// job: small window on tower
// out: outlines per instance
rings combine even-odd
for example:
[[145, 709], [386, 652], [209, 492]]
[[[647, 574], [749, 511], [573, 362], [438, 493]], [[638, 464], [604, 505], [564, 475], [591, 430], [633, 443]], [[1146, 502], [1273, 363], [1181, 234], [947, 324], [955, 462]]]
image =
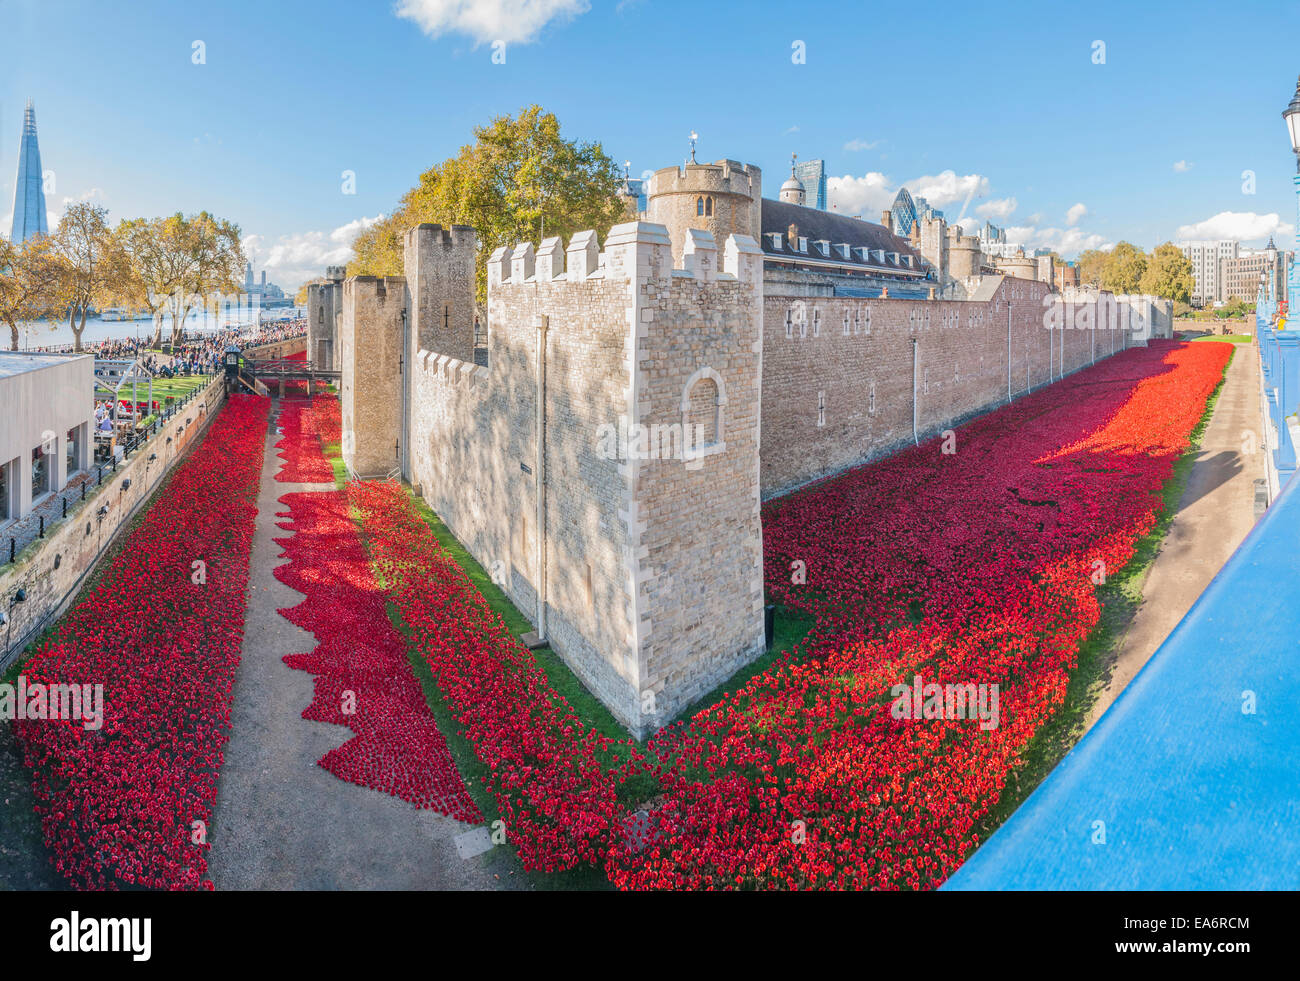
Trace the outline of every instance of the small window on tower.
[[713, 216], [713, 201], [711, 197], [705, 198], [705, 216]]
[[697, 216], [704, 216], [705, 212], [705, 208], [704, 197], [697, 198]]

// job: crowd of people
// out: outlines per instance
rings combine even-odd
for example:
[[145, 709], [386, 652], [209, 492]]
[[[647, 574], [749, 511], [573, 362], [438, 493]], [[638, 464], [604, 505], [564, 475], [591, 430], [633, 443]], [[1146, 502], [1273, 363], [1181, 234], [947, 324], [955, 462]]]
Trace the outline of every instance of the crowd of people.
[[[151, 340], [133, 337], [108, 339], [82, 344], [82, 352], [93, 354], [97, 359], [126, 360], [143, 357], [142, 365], [156, 372], [171, 364], [174, 374], [191, 374], [219, 368], [225, 348], [232, 344], [242, 349], [305, 335], [308, 326], [305, 317], [271, 323], [233, 325], [214, 331], [187, 333], [169, 356], [151, 347]], [[29, 348], [37, 352], [65, 352], [71, 349], [69, 344]], [[171, 346], [165, 341], [164, 349]]]
[[[305, 317], [268, 324], [233, 325], [215, 332], [183, 336], [181, 343], [166, 353], [148, 348], [146, 344], [135, 339], [113, 339], [85, 345], [84, 350], [99, 359], [137, 360], [139, 368], [156, 378], [166, 379], [203, 374], [216, 374], [222, 370], [226, 348], [232, 345], [241, 349], [282, 341], [305, 335], [308, 326]], [[115, 421], [122, 421], [125, 406], [110, 399], [96, 401], [95, 428], [101, 432], [112, 432]], [[125, 410], [126, 417], [130, 419], [131, 411]]]
[[173, 352], [172, 358], [173, 374], [187, 374], [219, 371], [223, 362], [225, 349], [232, 344], [240, 349], [272, 343], [304, 335], [308, 326], [305, 317], [291, 320], [261, 325], [244, 325], [234, 326], [215, 332], [187, 338]]

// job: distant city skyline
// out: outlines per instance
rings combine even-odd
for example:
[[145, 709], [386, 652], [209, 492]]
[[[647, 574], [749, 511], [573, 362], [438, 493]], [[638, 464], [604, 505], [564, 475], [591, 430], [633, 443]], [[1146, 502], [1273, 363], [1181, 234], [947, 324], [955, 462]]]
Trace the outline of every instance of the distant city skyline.
[[[1066, 255], [1127, 239], [1148, 250], [1162, 241], [1233, 238], [1247, 244], [1294, 245], [1293, 160], [1280, 116], [1300, 66], [1288, 41], [1298, 12], [1247, 2], [1238, 18], [1196, 17], [1184, 5], [1099, 3], [1061, 23], [1011, 15], [992, 23], [982, 10], [955, 7], [927, 29], [924, 58], [942, 59], [952, 70], [915, 72], [896, 98], [875, 99], [862, 48], [887, 57], [888, 38], [915, 34], [909, 11], [812, 3], [794, 28], [775, 3], [745, 5], [746, 36], [734, 34], [739, 5], [531, 3], [528, 17], [496, 21], [489, 5], [475, 21], [458, 7], [408, 0], [403, 17], [384, 4], [361, 17], [339, 0], [289, 8], [232, 0], [218, 14], [146, 0], [119, 8], [79, 1], [8, 3], [0, 59], [0, 208], [14, 201], [21, 113], [28, 96], [40, 105], [48, 222], [76, 200], [107, 206], [111, 219], [207, 209], [240, 224], [249, 256], [288, 291], [346, 258], [352, 236], [391, 210], [422, 172], [473, 139], [472, 127], [535, 102], [556, 113], [568, 137], [594, 141], [634, 175], [682, 161], [697, 130], [699, 160], [733, 158], [760, 165], [770, 197], [788, 173], [790, 154], [825, 161], [828, 209], [876, 221], [903, 186], [973, 233], [991, 219], [1014, 241]], [[1187, 51], [1251, 50], [1253, 56], [1219, 73], [1187, 73]], [[989, 101], [976, 86], [990, 57], [1007, 68], [1007, 97]], [[84, 56], [53, 69], [41, 45], [55, 34]], [[1205, 119], [1231, 120], [1232, 130], [1203, 126]]]

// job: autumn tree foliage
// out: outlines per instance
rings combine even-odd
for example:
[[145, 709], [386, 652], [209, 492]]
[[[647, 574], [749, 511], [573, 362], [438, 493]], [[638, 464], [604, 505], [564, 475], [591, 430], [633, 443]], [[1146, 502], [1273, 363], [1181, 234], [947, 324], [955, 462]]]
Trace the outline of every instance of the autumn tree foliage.
[[477, 265], [478, 299], [486, 301], [486, 258], [497, 247], [559, 235], [567, 239], [576, 232], [593, 228], [602, 234], [620, 219], [623, 207], [618, 198], [623, 175], [598, 142], [584, 142], [562, 136], [558, 117], [533, 104], [515, 116], [501, 115], [474, 130], [474, 142], [462, 146], [458, 154], [420, 174], [419, 183], [404, 195], [395, 211], [363, 231], [353, 243], [354, 256], [348, 264], [348, 275], [402, 275], [402, 240], [406, 230], [420, 223], [465, 224], [476, 228], [480, 249]]

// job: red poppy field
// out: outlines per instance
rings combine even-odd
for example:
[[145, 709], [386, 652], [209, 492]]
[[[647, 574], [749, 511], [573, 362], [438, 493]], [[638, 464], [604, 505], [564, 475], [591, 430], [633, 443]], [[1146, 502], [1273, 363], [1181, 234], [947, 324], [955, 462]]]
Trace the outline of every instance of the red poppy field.
[[349, 727], [356, 736], [328, 752], [318, 764], [342, 779], [372, 788], [465, 821], [479, 821], [479, 814], [468, 794], [407, 659], [405, 640], [387, 619], [387, 596], [377, 585], [348, 509], [347, 495], [340, 491], [287, 494], [279, 500], [290, 508], [278, 526], [294, 534], [276, 541], [291, 561], [274, 569], [277, 579], [306, 595], [301, 603], [279, 614], [316, 636], [318, 643], [311, 652], [286, 656], [285, 664], [315, 675], [313, 699], [301, 717]]
[[[407, 660], [407, 641], [388, 621], [386, 603], [394, 602], [458, 727], [487, 771], [486, 785], [525, 868], [538, 871], [599, 870], [619, 889], [926, 889], [936, 887], [965, 859], [1027, 745], [1062, 702], [1082, 643], [1099, 621], [1098, 584], [1123, 567], [1158, 519], [1162, 490], [1224, 373], [1230, 345], [1156, 343], [1124, 353], [962, 426], [950, 454], [938, 438], [764, 505], [764, 563], [769, 599], [814, 623], [805, 640], [715, 704], [639, 743], [608, 738], [577, 714], [436, 538], [397, 483], [353, 481], [345, 490], [287, 494], [281, 545], [290, 561], [274, 574], [306, 597], [281, 615], [316, 635], [316, 648], [284, 660], [316, 676], [305, 718], [347, 726], [355, 735], [318, 762], [341, 778], [469, 822], [482, 822]], [[37, 649], [23, 671], [30, 683], [104, 684], [104, 727], [90, 731], [74, 721], [16, 724], [50, 855], [71, 884], [83, 887], [209, 888], [203, 830], [211, 821], [243, 631], [243, 613], [269, 402], [240, 394], [232, 399], [94, 588]], [[333, 483], [332, 467], [322, 451], [339, 443], [338, 399], [282, 402], [281, 480]], [[895, 718], [890, 690], [918, 675], [929, 682], [999, 686], [999, 719]]]
[[278, 422], [282, 438], [274, 445], [285, 463], [275, 475], [276, 481], [292, 483], [332, 483], [334, 479], [333, 468], [321, 451], [321, 442], [316, 423], [318, 413], [327, 412], [323, 405], [330, 403], [337, 407], [337, 400], [332, 396], [321, 396], [309, 402], [304, 400], [282, 401]]
[[73, 885], [92, 888], [135, 886], [166, 889], [208, 888], [206, 830], [211, 821], [222, 754], [230, 725], [231, 691], [243, 636], [245, 597], [269, 402], [253, 395], [235, 395], [144, 517], [93, 589], [58, 625], [22, 668], [28, 683], [103, 685], [103, 728], [89, 730], [76, 720], [16, 722], [16, 734], [32, 776], [37, 812], [54, 863]]
[[[1123, 353], [958, 429], [956, 452], [943, 455], [939, 439], [794, 493], [764, 507], [765, 571], [770, 598], [816, 620], [804, 643], [717, 704], [660, 732], [644, 746], [611, 742], [585, 726], [439, 546], [394, 484], [358, 484], [350, 487], [376, 562], [458, 722], [491, 773], [490, 784], [512, 841], [528, 869], [552, 871], [599, 865], [619, 888], [931, 888], [941, 884], [978, 842], [976, 828], [996, 802], [1022, 750], [1061, 703], [1081, 644], [1099, 619], [1097, 584], [1123, 567], [1159, 515], [1161, 492], [1223, 374], [1230, 352], [1220, 345], [1155, 344]], [[1000, 719], [995, 729], [962, 719], [895, 719], [890, 711], [890, 688], [919, 674], [937, 682], [1000, 686]]]

